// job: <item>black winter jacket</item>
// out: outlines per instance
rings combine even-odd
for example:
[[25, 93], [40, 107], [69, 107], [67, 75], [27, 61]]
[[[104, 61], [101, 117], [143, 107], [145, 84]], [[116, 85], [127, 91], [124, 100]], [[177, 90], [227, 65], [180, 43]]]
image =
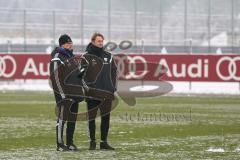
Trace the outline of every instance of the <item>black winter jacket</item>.
[[112, 93], [114, 93], [117, 89], [116, 83], [117, 81], [117, 68], [112, 54], [103, 50], [103, 48], [98, 48], [91, 43], [87, 46], [86, 51], [86, 55], [90, 54], [95, 56], [103, 61], [103, 66], [100, 72], [96, 78], [96, 81], [92, 83], [87, 83], [89, 86], [95, 88], [108, 91]]

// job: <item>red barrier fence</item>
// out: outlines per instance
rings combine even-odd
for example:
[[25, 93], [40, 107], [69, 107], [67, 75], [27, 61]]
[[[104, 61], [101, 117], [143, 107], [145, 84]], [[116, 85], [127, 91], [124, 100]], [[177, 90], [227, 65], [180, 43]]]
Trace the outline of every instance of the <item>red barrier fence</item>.
[[[132, 54], [128, 56], [118, 56], [117, 60], [119, 71], [120, 78], [125, 79], [140, 79], [154, 81], [162, 79], [168, 81], [205, 81], [228, 82], [240, 82], [240, 55], [162, 55], [160, 54], [152, 55], [143, 54], [145, 55], [136, 54]], [[0, 54], [0, 79], [47, 79], [49, 75], [49, 67], [50, 55], [42, 54]], [[165, 69], [161, 67], [165, 65]]]

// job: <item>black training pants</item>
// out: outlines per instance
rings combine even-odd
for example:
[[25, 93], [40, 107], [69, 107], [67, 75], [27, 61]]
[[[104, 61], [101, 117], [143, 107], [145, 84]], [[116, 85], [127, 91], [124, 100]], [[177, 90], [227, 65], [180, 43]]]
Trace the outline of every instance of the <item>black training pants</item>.
[[105, 100], [104, 103], [100, 104], [100, 101], [96, 100], [88, 99], [85, 101], [87, 102], [88, 114], [89, 124], [88, 122], [89, 132], [90, 140], [93, 141], [95, 141], [96, 140], [95, 135], [96, 126], [95, 121], [95, 117], [96, 119], [98, 109], [100, 110], [101, 120], [101, 127], [100, 125], [101, 131], [101, 141], [107, 141], [107, 138], [109, 129], [110, 119], [110, 115], [112, 100]]

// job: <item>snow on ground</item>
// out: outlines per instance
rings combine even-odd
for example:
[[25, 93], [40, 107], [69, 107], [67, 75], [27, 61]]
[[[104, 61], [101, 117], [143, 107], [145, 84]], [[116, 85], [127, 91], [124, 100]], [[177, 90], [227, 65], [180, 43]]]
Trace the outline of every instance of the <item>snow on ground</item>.
[[[236, 95], [240, 95], [240, 82], [188, 82], [177, 82], [172, 81], [168, 82], [173, 86], [173, 88], [170, 93], [176, 93], [182, 94], [180, 93], [187, 94], [217, 94]], [[0, 90], [4, 91], [13, 90], [17, 90], [36, 91], [51, 91], [52, 89], [50, 88], [48, 80], [17, 80], [15, 81], [0, 81]], [[144, 89], [150, 85], [153, 86], [151, 85], [157, 86], [160, 82], [154, 81], [144, 81], [141, 85], [143, 84]], [[118, 88], [122, 88], [122, 85], [126, 85], [121, 81], [119, 81], [118, 84]], [[136, 83], [136, 85], [133, 85], [132, 88], [137, 87], [139, 88], [139, 83]], [[130, 81], [126, 83], [131, 83]], [[154, 86], [153, 90], [156, 88]], [[161, 84], [160, 84], [160, 88], [161, 88]], [[150, 88], [149, 87], [148, 92]]]

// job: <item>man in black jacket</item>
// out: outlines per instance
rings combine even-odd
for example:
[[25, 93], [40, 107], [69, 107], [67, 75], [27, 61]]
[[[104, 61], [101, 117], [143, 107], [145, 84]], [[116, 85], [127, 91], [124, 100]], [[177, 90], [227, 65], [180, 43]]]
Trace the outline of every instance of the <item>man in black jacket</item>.
[[[103, 62], [103, 66], [100, 72], [96, 78], [95, 82], [91, 83], [87, 83], [88, 86], [98, 89], [106, 91], [113, 94], [116, 90], [116, 70], [117, 70], [112, 54], [105, 51], [104, 51], [103, 47], [103, 43], [104, 37], [102, 34], [98, 33], [94, 33], [91, 39], [91, 43], [87, 46], [86, 52], [88, 52], [84, 55], [92, 55], [96, 58], [100, 58]], [[95, 128], [96, 130], [95, 120], [97, 113], [96, 107], [100, 108], [101, 120], [101, 136], [100, 149], [114, 150], [114, 148], [109, 145], [107, 141], [108, 131], [109, 131], [110, 115], [112, 100], [110, 99], [105, 100], [103, 103], [97, 100], [87, 98], [86, 100], [89, 113], [88, 118], [89, 118], [89, 122], [88, 126], [89, 128], [90, 144], [89, 150], [94, 150], [96, 149]]]
[[[74, 58], [73, 50], [72, 48], [73, 46], [71, 38], [67, 35], [65, 34], [60, 36], [59, 41], [59, 47], [56, 47], [51, 54], [52, 58], [50, 65], [50, 73], [55, 75], [51, 76], [54, 77], [52, 81], [57, 84], [55, 88], [53, 88], [56, 102], [57, 106], [58, 113], [56, 129], [56, 134], [57, 150], [60, 151], [74, 151], [78, 148], [74, 145], [73, 141], [73, 137], [75, 129], [76, 121], [76, 117], [73, 117], [73, 120], [69, 121], [67, 121], [66, 136], [66, 146], [64, 143], [63, 137], [63, 133], [65, 121], [61, 115], [67, 114], [66, 110], [67, 106], [66, 105], [67, 100], [69, 100], [63, 91], [63, 87], [59, 82], [61, 78], [66, 78], [64, 77], [59, 77], [61, 76], [58, 70], [59, 66], [62, 65], [66, 65], [68, 61], [72, 58]], [[78, 102], [84, 100], [80, 98], [80, 99], [72, 101], [73, 102], [70, 109], [72, 113], [77, 113], [78, 111]], [[60, 92], [56, 92], [57, 89]]]

